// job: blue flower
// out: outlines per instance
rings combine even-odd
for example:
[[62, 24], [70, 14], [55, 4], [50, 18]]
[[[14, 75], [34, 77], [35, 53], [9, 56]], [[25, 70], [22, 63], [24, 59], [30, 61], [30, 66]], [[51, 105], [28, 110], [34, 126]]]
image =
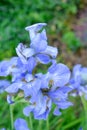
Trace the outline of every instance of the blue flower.
[[15, 120], [14, 124], [15, 130], [29, 130], [27, 123], [24, 119], [20, 118], [19, 118]]
[[[55, 59], [58, 53], [58, 51], [56, 47], [49, 46], [47, 42], [46, 31], [42, 28], [47, 25], [44, 23], [40, 23], [25, 28], [27, 29], [25, 30], [29, 31], [30, 35], [30, 47], [27, 47], [21, 43], [17, 46], [16, 50], [18, 57], [14, 57], [10, 60], [8, 61], [4, 61], [0, 63], [0, 76], [6, 76], [10, 75], [12, 76], [11, 80], [11, 84], [5, 88], [5, 90], [8, 94], [7, 99], [8, 103], [10, 104], [14, 103], [15, 99], [13, 102], [12, 98], [15, 94], [15, 97], [19, 92], [23, 93], [25, 101], [26, 99], [29, 105], [24, 108], [23, 113], [27, 116], [29, 116], [30, 112], [32, 112], [34, 116], [35, 119], [42, 119], [46, 120], [51, 110], [53, 104], [57, 105], [54, 111], [55, 116], [56, 115], [60, 115], [61, 114], [60, 109], [65, 109], [72, 105], [72, 103], [68, 101], [68, 94], [72, 89], [72, 88], [68, 86], [68, 85], [70, 78], [70, 72], [69, 68], [65, 65], [61, 63], [56, 63]], [[53, 64], [48, 68], [47, 73], [44, 74], [40, 73], [35, 73], [36, 65], [37, 67], [38, 63], [46, 64], [51, 63]], [[16, 130], [28, 130], [28, 128], [24, 120], [23, 119], [19, 119], [15, 121], [15, 126]]]
[[70, 80], [70, 87], [75, 90], [77, 90], [73, 93], [70, 94], [73, 96], [77, 96], [78, 95], [83, 96], [81, 95], [85, 94], [85, 99], [87, 96], [87, 68], [86, 67], [82, 67], [80, 64], [76, 64], [78, 65], [75, 65], [72, 71], [72, 76]]
[[30, 33], [31, 42], [30, 44], [30, 48], [25, 46], [21, 43], [17, 46], [16, 50], [17, 54], [20, 58], [23, 63], [26, 64], [29, 58], [32, 57], [33, 57], [33, 59], [35, 63], [36, 65], [37, 63], [37, 61], [44, 64], [49, 64], [47, 63], [51, 62], [52, 57], [53, 58], [57, 58], [56, 57], [58, 53], [57, 49], [56, 47], [52, 47], [47, 45], [47, 39], [45, 30], [41, 30], [43, 26], [47, 25], [44, 23], [38, 23], [40, 24], [36, 24], [26, 28], [26, 31], [27, 29]]

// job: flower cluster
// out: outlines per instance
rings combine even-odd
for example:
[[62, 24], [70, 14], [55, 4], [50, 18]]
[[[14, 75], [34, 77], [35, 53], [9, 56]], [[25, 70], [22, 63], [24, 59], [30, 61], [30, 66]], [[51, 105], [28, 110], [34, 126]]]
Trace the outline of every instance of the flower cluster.
[[[52, 107], [52, 103], [56, 105], [54, 112], [55, 115], [59, 115], [61, 114], [60, 109], [65, 109], [72, 105], [72, 103], [68, 101], [68, 94], [71, 90], [72, 89], [66, 85], [68, 84], [70, 77], [70, 72], [69, 68], [65, 65], [61, 63], [57, 63], [55, 59], [58, 53], [58, 51], [56, 47], [49, 46], [47, 42], [47, 38], [45, 28], [46, 24], [44, 23], [40, 23], [24, 28], [29, 32], [30, 36], [30, 46], [28, 47], [24, 45], [21, 43], [17, 46], [16, 50], [18, 57], [14, 57], [12, 58], [8, 61], [2, 61], [0, 64], [0, 76], [6, 76], [11, 75], [12, 77], [11, 82], [9, 86], [5, 88], [5, 91], [8, 93], [7, 100], [9, 103], [13, 103], [12, 99], [12, 95], [13, 96], [21, 92], [23, 92], [25, 100], [29, 101], [29, 105], [24, 108], [23, 113], [28, 117], [31, 111], [34, 115], [34, 118], [37, 119], [47, 119], [47, 118]], [[35, 70], [38, 64], [49, 64], [50, 66], [45, 74], [41, 73], [35, 73]]]
[[[73, 91], [74, 92], [70, 95], [75, 95], [79, 94], [80, 96], [84, 94], [85, 92], [85, 96], [87, 100], [87, 68], [85, 67], [81, 67], [81, 65], [78, 65], [74, 66], [72, 74], [70, 72], [69, 68], [65, 65], [61, 63], [57, 63], [56, 59], [58, 52], [57, 48], [48, 45], [45, 27], [47, 23], [40, 23], [29, 26], [25, 28], [29, 33], [30, 38], [30, 42], [29, 46], [22, 45], [24, 44], [20, 42], [16, 49], [17, 56], [12, 58], [9, 60], [7, 60], [0, 62], [0, 76], [3, 77], [11, 76], [11, 81], [3, 80], [0, 81], [0, 93], [5, 92], [3, 91], [7, 92], [7, 100], [9, 104], [11, 104], [15, 102], [15, 97], [13, 101], [13, 96], [17, 97], [21, 93], [22, 97], [20, 97], [26, 100], [28, 105], [23, 109], [23, 111], [24, 115], [29, 116], [31, 112], [33, 113], [34, 117], [34, 118], [39, 120], [42, 119], [46, 120], [52, 108], [52, 104], [55, 104], [56, 108], [54, 110], [53, 114], [56, 115], [61, 115], [61, 109], [65, 109], [73, 105], [68, 99], [68, 94]], [[15, 130], [29, 130], [27, 124], [24, 119], [20, 118], [16, 120], [14, 124]], [[35, 70], [38, 69], [38, 64], [45, 65], [43, 64], [50, 66], [47, 68], [47, 72], [45, 69], [46, 74], [41, 72], [39, 73]]]

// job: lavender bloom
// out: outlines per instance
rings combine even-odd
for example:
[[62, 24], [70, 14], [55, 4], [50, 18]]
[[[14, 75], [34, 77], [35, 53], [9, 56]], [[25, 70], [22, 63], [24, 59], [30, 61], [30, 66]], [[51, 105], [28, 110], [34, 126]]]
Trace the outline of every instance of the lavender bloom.
[[19, 118], [15, 120], [14, 124], [15, 130], [29, 130], [27, 123], [24, 119], [20, 118]]
[[72, 76], [70, 82], [70, 87], [76, 90], [77, 91], [73, 93], [70, 95], [74, 95], [74, 96], [78, 95], [82, 96], [84, 93], [86, 98], [87, 94], [87, 68], [86, 67], [82, 67], [79, 63], [78, 65], [75, 65], [72, 72]]
[[[46, 64], [50, 62], [51, 62], [51, 60], [50, 55], [52, 58], [56, 58], [56, 57], [58, 53], [57, 48], [53, 47], [47, 45], [47, 39], [45, 30], [40, 31], [42, 32], [37, 32], [39, 31], [43, 28], [42, 27], [46, 25], [45, 23], [38, 23], [40, 24], [33, 25], [29, 27], [26, 27], [26, 28], [30, 33], [31, 42], [30, 44], [30, 48], [29, 48], [25, 46], [21, 43], [20, 43], [16, 49], [17, 54], [20, 58], [23, 63], [26, 64], [28, 59], [32, 56], [36, 59], [35, 60], [44, 64]], [[37, 62], [36, 63], [37, 65]]]

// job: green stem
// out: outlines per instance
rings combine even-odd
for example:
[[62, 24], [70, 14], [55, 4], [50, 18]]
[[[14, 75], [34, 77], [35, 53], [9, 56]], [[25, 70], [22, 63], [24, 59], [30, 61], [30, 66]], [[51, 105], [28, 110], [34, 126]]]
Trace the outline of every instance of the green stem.
[[11, 103], [10, 108], [10, 114], [11, 126], [11, 130], [13, 130], [13, 107]]
[[85, 100], [83, 95], [81, 98], [84, 109], [85, 113], [85, 123], [87, 129], [87, 103], [86, 98]]
[[29, 117], [30, 126], [31, 130], [33, 130], [33, 126], [32, 119], [31, 113]]
[[41, 128], [42, 124], [42, 120], [39, 120], [39, 130], [43, 129]]
[[46, 125], [47, 129], [45, 130], [49, 130], [49, 118], [47, 118], [46, 123]]

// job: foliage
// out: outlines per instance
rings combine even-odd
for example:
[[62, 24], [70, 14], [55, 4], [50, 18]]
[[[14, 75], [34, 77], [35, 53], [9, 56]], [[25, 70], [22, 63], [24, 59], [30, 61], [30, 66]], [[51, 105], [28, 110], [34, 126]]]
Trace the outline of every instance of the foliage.
[[67, 44], [68, 47], [73, 50], [74, 53], [80, 46], [81, 48], [81, 43], [78, 37], [77, 39], [75, 35], [72, 31], [70, 31], [66, 32], [63, 36], [62, 39], [65, 44]]
[[[40, 0], [29, 1], [27, 0], [22, 0], [22, 2], [18, 0], [19, 1], [7, 0], [2, 0], [4, 1], [0, 1], [0, 39], [0, 60], [4, 58], [8, 58], [15, 54], [15, 48], [19, 42], [23, 41], [25, 44], [26, 35], [25, 31], [23, 29], [25, 26], [30, 25], [34, 23], [41, 22], [45, 22], [49, 24], [49, 34], [58, 34], [58, 35], [69, 27], [69, 22], [67, 21], [77, 13], [79, 5], [80, 5], [80, 0], [54, 0], [54, 2], [51, 0], [46, 0], [45, 2]], [[68, 36], [68, 31], [66, 33]], [[4, 52], [6, 53], [3, 53]]]

